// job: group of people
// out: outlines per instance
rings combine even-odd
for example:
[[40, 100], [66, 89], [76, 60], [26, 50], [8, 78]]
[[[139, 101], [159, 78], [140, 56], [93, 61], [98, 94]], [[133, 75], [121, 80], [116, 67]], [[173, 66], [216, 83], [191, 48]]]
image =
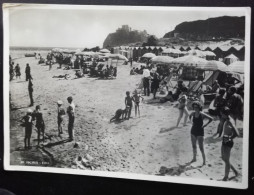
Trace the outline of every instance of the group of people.
[[[25, 128], [24, 148], [27, 149], [31, 149], [31, 145], [30, 141], [32, 133], [34, 122], [35, 120], [35, 125], [37, 132], [37, 145], [38, 147], [42, 140], [43, 143], [45, 142], [45, 123], [43, 118], [43, 114], [41, 110], [41, 105], [36, 105], [34, 112], [30, 109], [27, 110], [27, 114], [21, 119], [22, 124]], [[66, 112], [62, 105], [64, 104], [61, 100], [57, 101], [57, 117], [58, 133], [59, 137], [63, 132], [63, 125], [64, 117], [67, 113], [69, 118], [68, 127], [69, 141], [73, 141], [74, 137], [74, 132], [75, 110], [75, 104], [73, 103], [73, 99], [70, 95], [67, 99], [69, 105], [66, 110]], [[42, 139], [41, 138], [42, 135]]]

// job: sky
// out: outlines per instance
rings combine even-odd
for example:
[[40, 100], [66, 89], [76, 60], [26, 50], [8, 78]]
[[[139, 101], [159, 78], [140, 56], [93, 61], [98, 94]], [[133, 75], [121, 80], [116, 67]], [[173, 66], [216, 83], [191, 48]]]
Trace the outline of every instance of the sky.
[[204, 20], [210, 18], [227, 15], [228, 16], [244, 16], [245, 12], [242, 10], [234, 10], [226, 9], [222, 10], [216, 9], [199, 9], [199, 10], [191, 8], [183, 10], [179, 10], [176, 8], [170, 9], [164, 8], [157, 10], [151, 8], [147, 9], [138, 8], [136, 9], [124, 7], [122, 10], [120, 6], [116, 8], [108, 7], [107, 9], [83, 7], [61, 7], [61, 9], [58, 7], [31, 7], [16, 8], [9, 8], [9, 46], [56, 47], [60, 47], [89, 48], [97, 46], [102, 47], [104, 41], [109, 33], [115, 32], [117, 28], [121, 27], [123, 25], [129, 25], [132, 29], [141, 31], [146, 30], [149, 35], [154, 35], [158, 38], [162, 38], [165, 33], [174, 30], [175, 26], [185, 21]]

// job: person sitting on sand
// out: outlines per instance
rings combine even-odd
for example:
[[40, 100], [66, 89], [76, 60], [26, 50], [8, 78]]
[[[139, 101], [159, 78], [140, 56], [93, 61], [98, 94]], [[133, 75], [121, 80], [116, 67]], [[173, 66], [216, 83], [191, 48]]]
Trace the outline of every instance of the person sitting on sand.
[[239, 133], [236, 127], [235, 127], [233, 119], [229, 116], [230, 112], [230, 108], [226, 107], [221, 110], [221, 115], [225, 120], [225, 122], [223, 126], [223, 136], [221, 149], [221, 153], [222, 159], [225, 163], [225, 175], [223, 179], [222, 180], [227, 182], [229, 174], [231, 168], [236, 176], [238, 176], [238, 172], [235, 168], [230, 162], [230, 153], [232, 148], [234, 144], [233, 139], [238, 136], [239, 136]]
[[144, 98], [139, 94], [138, 93], [136, 89], [134, 92], [134, 96], [133, 94], [132, 99], [135, 105], [135, 118], [137, 115], [137, 110], [138, 112], [139, 118], [140, 116], [140, 111], [139, 106], [140, 100], [141, 98], [143, 102]]
[[62, 128], [63, 118], [65, 114], [65, 111], [63, 107], [62, 109], [62, 105], [63, 103], [60, 99], [58, 102], [57, 100], [58, 110], [57, 118], [58, 126], [58, 132], [60, 137], [60, 134], [63, 134]]
[[122, 109], [118, 109], [115, 113], [115, 114], [110, 120], [111, 123], [113, 120], [118, 121], [120, 121], [120, 117], [122, 116], [122, 121], [125, 117], [125, 120], [129, 111], [127, 106], [124, 110]]
[[182, 91], [182, 93], [183, 95], [178, 99], [179, 105], [178, 103], [179, 115], [176, 126], [177, 128], [183, 116], [184, 113], [185, 115], [184, 122], [184, 126], [186, 126], [186, 124], [189, 114], [187, 107], [187, 95], [186, 97], [187, 90], [186, 90]]
[[128, 90], [126, 93], [125, 101], [125, 105], [127, 109], [128, 107], [128, 119], [127, 117], [128, 121], [131, 115], [132, 105], [132, 97], [130, 97], [130, 93]]
[[[200, 103], [200, 102], [197, 101], [192, 104], [192, 106], [194, 110], [195, 111], [191, 113], [189, 117], [192, 121], [193, 122], [191, 130], [191, 139], [193, 151], [193, 158], [191, 162], [196, 162], [197, 150], [196, 142], [198, 141], [198, 143], [200, 150], [202, 154], [203, 161], [203, 165], [207, 164], [206, 163], [206, 159], [204, 149], [204, 129], [207, 125], [211, 123], [213, 119], [208, 115], [202, 112], [202, 107]], [[204, 119], [208, 119], [208, 121], [204, 126], [203, 122]]]
[[82, 72], [79, 70], [77, 70], [75, 74], [75, 78], [82, 78], [83, 76]]

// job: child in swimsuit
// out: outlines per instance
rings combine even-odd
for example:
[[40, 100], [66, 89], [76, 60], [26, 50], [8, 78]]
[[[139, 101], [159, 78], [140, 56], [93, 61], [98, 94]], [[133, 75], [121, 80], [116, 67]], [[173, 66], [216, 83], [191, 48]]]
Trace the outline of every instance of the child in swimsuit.
[[137, 89], [136, 91], [135, 89], [134, 94], [132, 98], [133, 101], [135, 105], [135, 118], [137, 114], [137, 110], [140, 118], [140, 111], [139, 106], [140, 100], [141, 98], [143, 102], [144, 98], [142, 97], [141, 96], [141, 95], [137, 93]]
[[229, 116], [230, 114], [230, 109], [227, 107], [226, 107], [221, 110], [221, 117], [225, 119], [225, 122], [223, 126], [223, 135], [221, 151], [222, 159], [225, 163], [225, 175], [223, 179], [222, 180], [227, 182], [230, 169], [232, 169], [236, 177], [238, 174], [238, 172], [230, 162], [230, 153], [234, 143], [233, 144], [233, 139], [238, 136], [239, 136], [239, 133], [237, 129], [234, 124], [234, 120]]
[[[197, 150], [196, 142], [198, 141], [199, 147], [202, 154], [203, 161], [203, 165], [207, 164], [206, 163], [206, 159], [204, 151], [204, 127], [205, 127], [214, 119], [208, 115], [202, 112], [202, 107], [200, 103], [201, 102], [194, 102], [192, 105], [194, 112], [191, 113], [189, 117], [190, 119], [193, 118], [193, 124], [191, 130], [191, 138], [193, 150], [193, 158], [191, 162], [196, 162]], [[204, 126], [203, 121], [205, 118], [209, 120]]]
[[187, 107], [187, 97], [186, 95], [182, 95], [178, 100], [179, 102], [178, 106], [179, 112], [179, 116], [178, 118], [176, 127], [178, 127], [179, 124], [182, 118], [184, 113], [185, 113], [184, 124], [185, 127], [186, 125], [186, 123], [189, 115], [186, 105]]
[[127, 109], [128, 107], [128, 119], [127, 117], [128, 121], [131, 115], [132, 105], [132, 97], [130, 97], [130, 92], [128, 91], [126, 92], [125, 103]]

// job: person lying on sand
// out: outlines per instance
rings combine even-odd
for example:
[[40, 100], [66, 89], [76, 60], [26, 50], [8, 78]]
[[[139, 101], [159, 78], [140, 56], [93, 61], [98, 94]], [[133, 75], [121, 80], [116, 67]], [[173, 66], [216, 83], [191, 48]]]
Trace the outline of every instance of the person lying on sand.
[[118, 121], [119, 121], [121, 116], [122, 116], [122, 120], [125, 118], [126, 119], [128, 113], [128, 109], [127, 106], [124, 110], [120, 109], [118, 109], [115, 113], [114, 118], [113, 116], [110, 120], [111, 123], [113, 120]]
[[54, 76], [51, 78], [63, 78], [67, 80], [68, 80], [69, 77], [70, 79], [70, 75], [68, 74], [63, 75]]

